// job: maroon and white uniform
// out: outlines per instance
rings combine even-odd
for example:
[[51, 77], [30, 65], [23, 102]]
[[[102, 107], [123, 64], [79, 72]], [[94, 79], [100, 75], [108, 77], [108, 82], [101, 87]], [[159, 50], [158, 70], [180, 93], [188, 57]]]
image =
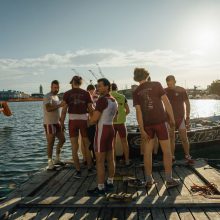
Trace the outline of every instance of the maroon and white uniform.
[[86, 91], [82, 89], [78, 88], [74, 88], [64, 93], [63, 100], [67, 103], [68, 107], [69, 119], [69, 133], [70, 137], [77, 137], [79, 134], [79, 130], [80, 132], [82, 137], [86, 137], [88, 136], [87, 131], [88, 109], [88, 104], [92, 102], [90, 94]]
[[115, 116], [117, 112], [117, 107], [118, 109], [117, 103], [113, 97], [108, 94], [99, 98], [96, 104], [96, 108], [95, 111], [98, 111], [102, 113], [97, 125], [96, 130], [94, 148], [95, 148], [95, 152], [104, 152], [111, 151], [113, 148], [114, 131], [113, 122]]
[[186, 91], [184, 88], [177, 86], [174, 89], [168, 88], [165, 89], [167, 96], [170, 102], [173, 109], [174, 116], [176, 125], [176, 129], [184, 129], [186, 128], [185, 121], [185, 113], [184, 102], [188, 100], [188, 96]]
[[133, 106], [140, 105], [145, 130], [152, 140], [156, 134], [159, 140], [167, 140], [168, 138], [168, 133], [166, 121], [166, 115], [161, 98], [165, 93], [165, 92], [160, 83], [158, 82], [145, 82], [137, 87], [133, 94]]
[[60, 110], [58, 109], [54, 110], [56, 111], [49, 112], [47, 111], [46, 106], [47, 104], [58, 105], [60, 104], [60, 101], [58, 96], [56, 95], [54, 95], [50, 92], [44, 96], [43, 102], [44, 120], [44, 126], [45, 132], [47, 135], [50, 134], [56, 135], [57, 133], [61, 132], [60, 117]]

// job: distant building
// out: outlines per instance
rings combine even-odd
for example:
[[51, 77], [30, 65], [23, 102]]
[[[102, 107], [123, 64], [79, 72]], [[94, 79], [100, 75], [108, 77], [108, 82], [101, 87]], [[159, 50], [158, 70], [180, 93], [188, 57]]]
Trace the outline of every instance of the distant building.
[[11, 90], [6, 91], [2, 90], [4, 91], [0, 91], [0, 100], [4, 100], [6, 101], [10, 99], [23, 99], [28, 98], [31, 96], [23, 92], [19, 91]]
[[43, 98], [44, 96], [44, 94], [36, 93], [31, 94], [31, 97], [34, 98]]
[[220, 80], [215, 80], [217, 81], [213, 81], [211, 85], [209, 87], [208, 86], [209, 94], [213, 94], [220, 95]]
[[39, 88], [39, 93], [42, 94], [43, 94], [43, 86], [41, 84]]

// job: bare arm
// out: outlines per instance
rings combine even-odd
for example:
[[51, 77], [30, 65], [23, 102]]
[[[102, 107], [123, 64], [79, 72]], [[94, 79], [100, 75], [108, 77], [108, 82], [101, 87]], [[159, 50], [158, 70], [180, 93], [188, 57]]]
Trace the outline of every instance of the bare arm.
[[167, 96], [165, 95], [164, 94], [161, 98], [164, 105], [165, 109], [168, 114], [170, 121], [170, 125], [171, 127], [175, 126], [175, 121], [172, 107]]
[[62, 101], [60, 104], [56, 105], [49, 103], [46, 104], [46, 108], [47, 112], [51, 112], [56, 110], [63, 106], [64, 104]]
[[90, 119], [89, 120], [89, 124], [96, 124], [98, 120], [99, 120], [101, 116], [101, 112], [97, 111], [94, 111]]
[[185, 102], [186, 110], [186, 128], [189, 129], [190, 127], [190, 103], [188, 98]]
[[64, 124], [65, 120], [68, 107], [68, 106], [64, 101], [64, 105], [62, 109], [60, 121], [61, 125], [64, 126]]
[[186, 110], [186, 118], [190, 118], [190, 103], [188, 98], [185, 102]]
[[145, 140], [149, 140], [150, 138], [147, 134], [144, 129], [144, 126], [142, 114], [140, 105], [137, 105], [135, 106], [136, 110], [136, 116], [139, 127], [141, 134], [142, 139], [145, 141]]
[[126, 113], [127, 116], [130, 112], [130, 109], [128, 104], [126, 102], [124, 106], [125, 107]]

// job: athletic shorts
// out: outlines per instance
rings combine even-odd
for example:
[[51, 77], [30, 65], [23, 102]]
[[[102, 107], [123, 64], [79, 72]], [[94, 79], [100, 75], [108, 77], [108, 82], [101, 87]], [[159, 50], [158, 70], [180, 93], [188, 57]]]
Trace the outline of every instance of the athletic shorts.
[[101, 153], [111, 151], [113, 148], [113, 142], [115, 134], [114, 129], [112, 125], [103, 125], [102, 128], [98, 128], [98, 125], [96, 128], [95, 140], [94, 145], [95, 152]]
[[158, 140], [168, 140], [169, 138], [168, 130], [167, 125], [167, 123], [165, 122], [162, 123], [148, 126], [146, 126], [144, 127], [145, 131], [150, 137], [152, 139], [154, 139], [155, 135], [157, 136]]
[[175, 119], [175, 126], [176, 130], [182, 129], [186, 129], [185, 119], [183, 118], [179, 119]]
[[79, 135], [79, 130], [81, 135], [83, 137], [88, 137], [87, 126], [87, 120], [69, 120], [69, 134], [70, 138], [74, 137], [78, 137]]
[[118, 131], [120, 138], [126, 138], [127, 136], [127, 132], [125, 124], [114, 124], [115, 136], [116, 136]]
[[44, 127], [46, 135], [51, 134], [55, 135], [61, 132], [61, 126], [58, 122], [57, 124], [44, 124]]

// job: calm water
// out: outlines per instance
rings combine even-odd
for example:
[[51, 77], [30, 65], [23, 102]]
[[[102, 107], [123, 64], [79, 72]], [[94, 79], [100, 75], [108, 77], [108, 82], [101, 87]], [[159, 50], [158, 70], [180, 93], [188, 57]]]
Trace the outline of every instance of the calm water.
[[[0, 197], [6, 194], [26, 180], [34, 173], [45, 167], [47, 163], [46, 150], [46, 142], [42, 122], [42, 102], [30, 102], [28, 103], [11, 103], [9, 104], [14, 114], [12, 117], [8, 118], [0, 114]], [[216, 100], [191, 100], [191, 117], [206, 117], [215, 115], [220, 115], [220, 101]], [[63, 149], [63, 159], [71, 159], [71, 148], [67, 134], [67, 141]], [[128, 123], [136, 124], [135, 116], [135, 112], [132, 106], [132, 101], [128, 100], [131, 107], [131, 113], [128, 117]]]

